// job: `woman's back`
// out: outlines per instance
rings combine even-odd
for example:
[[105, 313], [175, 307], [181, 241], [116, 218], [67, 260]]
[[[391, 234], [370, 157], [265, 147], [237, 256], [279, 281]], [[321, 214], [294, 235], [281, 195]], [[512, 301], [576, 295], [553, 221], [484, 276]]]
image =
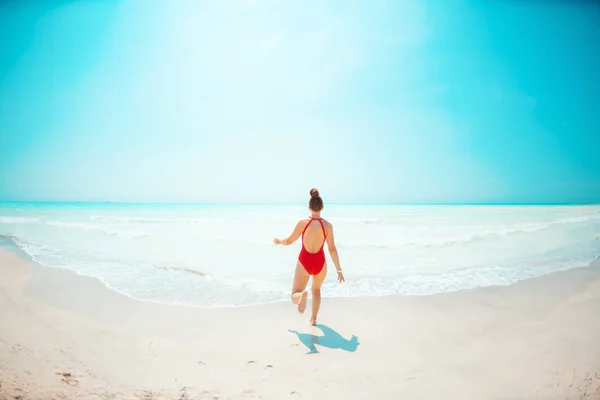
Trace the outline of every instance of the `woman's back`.
[[326, 238], [326, 233], [329, 223], [323, 219], [317, 218], [308, 218], [304, 221], [306, 222], [303, 232], [302, 244], [306, 250], [310, 253], [317, 253], [323, 246], [325, 242]]

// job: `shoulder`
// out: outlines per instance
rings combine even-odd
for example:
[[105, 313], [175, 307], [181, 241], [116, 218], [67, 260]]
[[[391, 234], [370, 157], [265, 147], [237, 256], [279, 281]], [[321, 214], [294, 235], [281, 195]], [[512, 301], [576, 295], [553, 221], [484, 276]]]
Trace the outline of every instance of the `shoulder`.
[[298, 227], [302, 228], [308, 224], [309, 218], [306, 218], [299, 220], [296, 224], [297, 229]]
[[333, 227], [333, 224], [330, 222], [324, 219], [322, 219], [322, 221], [327, 231], [331, 231]]

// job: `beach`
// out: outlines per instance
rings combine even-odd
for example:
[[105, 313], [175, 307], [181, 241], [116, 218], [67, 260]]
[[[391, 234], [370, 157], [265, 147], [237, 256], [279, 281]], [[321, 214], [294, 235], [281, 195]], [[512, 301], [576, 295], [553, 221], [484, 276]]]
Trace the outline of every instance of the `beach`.
[[600, 2], [496, 1], [425, 2], [416, 0], [375, 2], [197, 1], [0, 1], [0, 400], [600, 400], [600, 78]]
[[242, 307], [209, 308], [169, 305], [134, 300], [106, 288], [100, 281], [65, 269], [43, 267], [6, 248], [0, 254], [0, 399], [363, 399], [600, 399], [600, 265], [596, 262], [588, 267], [549, 274], [507, 286], [497, 286], [425, 296], [389, 296], [373, 298], [324, 298], [317, 328], [308, 325], [308, 315], [299, 315], [291, 304], [279, 303]]

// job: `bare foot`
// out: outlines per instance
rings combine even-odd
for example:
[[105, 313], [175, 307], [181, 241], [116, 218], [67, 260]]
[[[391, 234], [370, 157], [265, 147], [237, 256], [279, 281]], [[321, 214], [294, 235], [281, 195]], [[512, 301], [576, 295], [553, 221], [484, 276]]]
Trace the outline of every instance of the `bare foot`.
[[317, 321], [316, 318], [312, 318], [310, 319], [310, 323], [312, 326], [316, 326]]
[[308, 294], [307, 291], [303, 291], [301, 295], [301, 298], [299, 303], [297, 309], [300, 314], [302, 314], [305, 312], [306, 308], [307, 298]]

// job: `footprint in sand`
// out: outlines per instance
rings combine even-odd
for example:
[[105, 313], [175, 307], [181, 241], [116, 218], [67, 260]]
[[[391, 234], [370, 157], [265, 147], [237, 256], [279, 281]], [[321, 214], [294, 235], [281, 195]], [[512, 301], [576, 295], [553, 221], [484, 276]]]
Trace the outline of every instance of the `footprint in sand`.
[[243, 371], [245, 371], [254, 370], [256, 367], [256, 361], [251, 360], [247, 362], [243, 369]]
[[78, 380], [75, 379], [71, 373], [67, 372], [62, 372], [64, 373], [55, 373], [60, 376], [61, 376], [61, 382], [69, 386], [78, 386]]
[[15, 343], [11, 348], [10, 352], [13, 353], [18, 353], [22, 352], [26, 354], [31, 354], [31, 351], [25, 347], [18, 343]]
[[303, 398], [301, 394], [299, 392], [293, 391], [290, 394], [290, 399], [297, 400], [299, 400]]
[[274, 368], [272, 365], [268, 365], [264, 368], [264, 372], [262, 378], [264, 380], [270, 378], [271, 376], [274, 372]]
[[265, 380], [270, 378], [274, 372], [275, 369], [273, 365], [267, 364], [266, 366], [262, 367], [259, 362], [252, 360], [247, 362], [245, 367], [243, 371], [248, 372], [255, 374], [262, 370], [261, 379]]

